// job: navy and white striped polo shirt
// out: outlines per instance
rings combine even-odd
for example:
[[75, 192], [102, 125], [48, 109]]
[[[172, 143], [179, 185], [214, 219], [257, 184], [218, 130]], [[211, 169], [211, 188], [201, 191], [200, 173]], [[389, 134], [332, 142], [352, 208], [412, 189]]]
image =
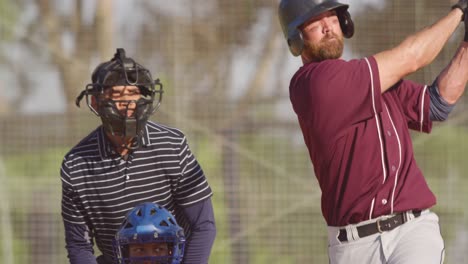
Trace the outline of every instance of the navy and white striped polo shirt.
[[177, 220], [179, 225], [183, 227], [187, 235], [190, 236], [189, 224], [182, 211], [182, 207], [191, 205], [208, 198], [212, 195], [211, 189], [199, 164], [190, 150], [184, 134], [178, 130], [148, 121], [144, 135], [142, 146], [124, 159], [114, 151], [101, 125], [65, 155], [61, 168], [62, 190], [62, 216], [65, 222], [73, 224], [86, 224], [94, 235], [98, 247], [104, 255], [113, 256], [112, 240], [119, 226], [122, 222], [127, 212], [140, 203], [148, 201], [160, 204], [173, 213]]

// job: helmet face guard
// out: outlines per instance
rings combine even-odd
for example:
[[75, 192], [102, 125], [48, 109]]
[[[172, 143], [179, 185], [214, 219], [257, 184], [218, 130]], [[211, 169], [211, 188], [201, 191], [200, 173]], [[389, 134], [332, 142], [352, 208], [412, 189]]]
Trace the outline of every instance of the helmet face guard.
[[[113, 136], [117, 136], [122, 137], [122, 142], [126, 142], [129, 138], [131, 141], [131, 145], [124, 144], [121, 146], [129, 149], [135, 149], [140, 146], [145, 126], [149, 117], [158, 109], [162, 100], [163, 87], [159, 79], [153, 80], [149, 71], [132, 59], [125, 56], [125, 51], [122, 49], [118, 49], [112, 60], [101, 64], [96, 68], [92, 75], [92, 83], [87, 85], [76, 100], [77, 107], [84, 96], [85, 97], [87, 105], [96, 115], [100, 117], [105, 131]], [[105, 90], [110, 89], [115, 86], [135, 86], [139, 88], [141, 96], [138, 100], [113, 100], [105, 96]], [[116, 103], [126, 105], [125, 111], [119, 110]], [[96, 107], [93, 106], [91, 96], [96, 100]], [[133, 104], [135, 108], [129, 108]], [[133, 114], [129, 114], [130, 110]]]
[[[134, 263], [138, 263], [145, 264], [149, 263], [166, 264], [177, 264], [181, 263], [184, 251], [185, 242], [185, 238], [183, 230], [177, 223], [172, 214], [164, 208], [154, 203], [144, 203], [137, 206], [128, 213], [124, 221], [118, 231], [113, 242], [115, 258], [115, 263], [121, 264]], [[131, 245], [145, 245], [146, 244], [163, 243], [167, 244], [167, 254], [155, 256], [131, 256], [130, 249]]]
[[123, 242], [118, 242], [115, 240], [113, 245], [115, 254], [115, 263], [120, 264], [156, 264], [180, 264], [182, 260], [184, 250], [183, 248], [183, 244], [179, 243], [175, 243], [167, 242], [168, 248], [168, 254], [161, 256], [129, 256], [129, 248], [131, 244]]
[[291, 53], [295, 56], [299, 56], [302, 52], [304, 44], [301, 32], [299, 27], [308, 21], [312, 18], [331, 10], [336, 10], [337, 14], [344, 37], [351, 38], [354, 33], [354, 24], [348, 11], [348, 4], [343, 4], [334, 0], [281, 0], [278, 11], [280, 23], [286, 40]]

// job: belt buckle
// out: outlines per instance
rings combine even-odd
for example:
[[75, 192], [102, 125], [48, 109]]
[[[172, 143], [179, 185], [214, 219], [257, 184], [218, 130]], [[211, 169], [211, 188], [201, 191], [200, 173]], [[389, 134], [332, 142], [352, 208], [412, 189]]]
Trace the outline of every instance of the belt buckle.
[[381, 229], [380, 222], [382, 219], [381, 217], [379, 220], [378, 218], [376, 222], [377, 226], [377, 229], [379, 233], [382, 233], [385, 232]]
[[[381, 218], [376, 221], [377, 229], [379, 233], [383, 233], [383, 232], [392, 230], [396, 227], [404, 223], [404, 218], [402, 223], [398, 219], [394, 218], [397, 216], [393, 216], [391, 217], [387, 217]], [[382, 224], [380, 223], [383, 221], [387, 221]]]
[[381, 233], [388, 231], [393, 229], [391, 223], [385, 223], [381, 225], [382, 220], [383, 221], [386, 221], [390, 219], [392, 217], [385, 217], [377, 219], [376, 223], [378, 232]]

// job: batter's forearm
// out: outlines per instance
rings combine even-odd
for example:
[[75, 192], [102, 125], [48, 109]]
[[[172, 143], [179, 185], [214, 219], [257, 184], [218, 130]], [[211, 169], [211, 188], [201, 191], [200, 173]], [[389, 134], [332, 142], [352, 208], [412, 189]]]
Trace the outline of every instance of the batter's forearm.
[[435, 23], [408, 37], [395, 48], [376, 54], [375, 57], [378, 62], [382, 93], [390, 87], [404, 77], [431, 63], [440, 52], [448, 40], [460, 23], [463, 13], [460, 9], [456, 8], [450, 11], [450, 13]]
[[427, 65], [432, 62], [442, 49], [455, 30], [460, 24], [463, 14], [461, 10], [457, 8], [452, 10], [449, 14], [431, 26], [427, 27], [406, 39], [401, 45], [404, 49], [408, 49], [412, 55], [413, 59], [417, 65], [414, 67], [418, 69]]
[[443, 71], [439, 74], [438, 81], [439, 91], [441, 95], [448, 103], [452, 104], [456, 103], [463, 93], [465, 89], [468, 78], [468, 42], [462, 42], [455, 55], [451, 61]]

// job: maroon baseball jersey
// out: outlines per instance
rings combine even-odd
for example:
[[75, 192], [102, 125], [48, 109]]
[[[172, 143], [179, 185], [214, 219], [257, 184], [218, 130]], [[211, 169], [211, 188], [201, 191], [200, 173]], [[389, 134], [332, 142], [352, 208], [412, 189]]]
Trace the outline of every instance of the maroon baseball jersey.
[[322, 213], [329, 226], [343, 226], [387, 214], [414, 209], [424, 209], [432, 206], [437, 202], [415, 161], [409, 128], [419, 131], [429, 133], [432, 126], [429, 116], [429, 95], [425, 86], [406, 80], [400, 81], [382, 95], [381, 91], [377, 63], [373, 57], [348, 61], [340, 60], [328, 60], [318, 63], [309, 63], [300, 68], [293, 77], [290, 84], [290, 99], [297, 115], [315, 172], [322, 191]]

